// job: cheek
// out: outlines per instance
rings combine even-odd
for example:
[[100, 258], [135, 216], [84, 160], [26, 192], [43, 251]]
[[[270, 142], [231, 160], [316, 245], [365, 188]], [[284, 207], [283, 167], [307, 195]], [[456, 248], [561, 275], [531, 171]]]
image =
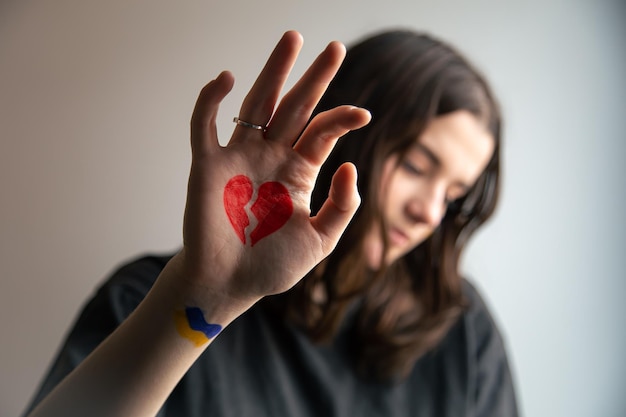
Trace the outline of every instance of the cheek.
[[397, 170], [390, 175], [384, 190], [386, 196], [383, 200], [381, 207], [383, 207], [386, 214], [396, 213], [402, 210], [403, 206], [413, 197], [417, 191], [416, 183], [414, 179], [409, 178], [407, 175], [403, 175], [400, 170]]
[[403, 175], [402, 170], [397, 167], [397, 157], [391, 157], [384, 164], [381, 174], [379, 186], [379, 207], [385, 208], [389, 206], [390, 200], [397, 200], [398, 193], [403, 191], [406, 187], [406, 175]]
[[383, 246], [382, 241], [380, 235], [380, 230], [377, 226], [373, 226], [370, 231], [365, 238], [363, 242], [363, 247], [364, 255], [367, 261], [369, 268], [375, 270], [381, 267]]

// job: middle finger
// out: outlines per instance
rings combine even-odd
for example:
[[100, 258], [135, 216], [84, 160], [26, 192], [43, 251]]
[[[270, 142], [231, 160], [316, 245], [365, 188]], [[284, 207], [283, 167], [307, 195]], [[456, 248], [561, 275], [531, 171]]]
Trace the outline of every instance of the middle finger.
[[267, 129], [265, 137], [269, 139], [277, 140], [292, 146], [306, 125], [315, 107], [335, 75], [342, 62], [346, 52], [345, 46], [339, 42], [331, 42], [326, 48], [316, 59], [300, 79], [281, 101]]
[[[239, 118], [244, 121], [255, 125], [266, 126], [271, 117], [282, 88], [294, 64], [303, 42], [302, 37], [298, 32], [292, 31], [287, 31], [277, 44], [261, 72], [243, 102], [239, 114]], [[235, 132], [242, 130], [250, 131], [248, 127], [237, 125]]]

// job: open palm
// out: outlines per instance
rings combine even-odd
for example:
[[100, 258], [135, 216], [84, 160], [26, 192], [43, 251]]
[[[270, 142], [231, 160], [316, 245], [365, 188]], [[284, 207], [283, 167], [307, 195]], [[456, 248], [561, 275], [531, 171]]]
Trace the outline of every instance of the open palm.
[[215, 121], [219, 104], [232, 87], [234, 80], [230, 73], [224, 72], [201, 91], [191, 122], [192, 162], [184, 224], [184, 247], [179, 255], [186, 277], [194, 285], [205, 287], [237, 299], [253, 301], [263, 296], [287, 290], [331, 252], [356, 210], [360, 201], [356, 189], [356, 170], [351, 164], [342, 165], [335, 175], [328, 199], [316, 217], [310, 217], [310, 196], [320, 167], [332, 149], [337, 138], [369, 122], [369, 112], [350, 106], [341, 106], [318, 115], [307, 125], [312, 112], [341, 63], [345, 52], [343, 45], [333, 42], [322, 52], [301, 78], [277, 105], [279, 95], [301, 47], [302, 39], [297, 32], [287, 32], [279, 42], [243, 103], [239, 115], [241, 120], [267, 127], [264, 131], [238, 125], [228, 145], [222, 148], [218, 142]]

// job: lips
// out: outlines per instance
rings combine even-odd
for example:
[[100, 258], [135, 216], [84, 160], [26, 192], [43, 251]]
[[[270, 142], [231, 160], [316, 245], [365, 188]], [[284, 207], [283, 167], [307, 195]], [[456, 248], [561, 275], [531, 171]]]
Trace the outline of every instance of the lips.
[[394, 227], [389, 228], [388, 237], [390, 244], [396, 246], [405, 246], [409, 241], [409, 237], [403, 232], [399, 229]]

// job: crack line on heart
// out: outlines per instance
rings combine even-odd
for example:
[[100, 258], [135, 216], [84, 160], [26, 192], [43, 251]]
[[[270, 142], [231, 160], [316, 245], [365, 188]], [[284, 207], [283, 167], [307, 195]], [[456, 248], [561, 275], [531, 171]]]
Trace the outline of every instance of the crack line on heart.
[[247, 246], [249, 237], [250, 246], [254, 246], [258, 242], [267, 236], [274, 233], [284, 226], [293, 213], [293, 201], [287, 188], [278, 181], [266, 181], [256, 187], [250, 178], [243, 174], [235, 176], [228, 181], [224, 189], [224, 205], [227, 216], [235, 232], [243, 244]]
[[259, 186], [253, 183], [253, 193], [251, 198], [249, 202], [245, 205], [244, 209], [248, 217], [249, 223], [248, 227], [245, 228], [246, 234], [246, 246], [251, 246], [251, 243], [249, 239], [250, 235], [256, 228], [259, 222], [259, 221], [254, 214], [251, 209], [254, 203], [258, 200]]

